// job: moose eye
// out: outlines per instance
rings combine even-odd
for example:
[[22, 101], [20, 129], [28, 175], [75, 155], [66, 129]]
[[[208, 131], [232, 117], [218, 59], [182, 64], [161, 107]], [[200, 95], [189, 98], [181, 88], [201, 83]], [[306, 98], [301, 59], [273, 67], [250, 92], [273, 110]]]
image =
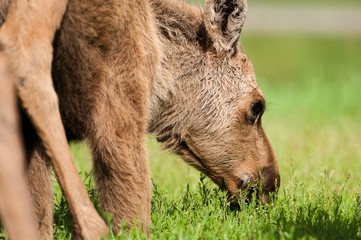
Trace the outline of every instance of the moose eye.
[[255, 117], [259, 117], [263, 112], [265, 107], [264, 108], [264, 103], [261, 101], [257, 101], [253, 103], [251, 107], [251, 111], [252, 113]]

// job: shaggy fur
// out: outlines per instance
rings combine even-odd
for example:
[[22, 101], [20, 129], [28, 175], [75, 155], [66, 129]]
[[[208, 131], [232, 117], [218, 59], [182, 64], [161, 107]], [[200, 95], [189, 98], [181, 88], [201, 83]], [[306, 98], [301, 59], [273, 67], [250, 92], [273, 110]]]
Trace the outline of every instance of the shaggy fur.
[[[152, 133], [165, 147], [181, 155], [187, 162], [207, 175], [217, 184], [235, 197], [251, 185], [259, 183], [264, 191], [258, 196], [267, 203], [269, 192], [275, 192], [280, 183], [277, 160], [261, 125], [261, 118], [265, 108], [265, 99], [256, 82], [252, 64], [238, 44], [239, 35], [245, 20], [246, 4], [244, 0], [207, 0], [203, 10], [180, 2], [168, 0], [130, 1], [126, 4], [112, 0], [71, 0], [54, 43], [53, 81], [60, 100], [60, 108], [68, 139], [87, 140], [93, 150], [94, 172], [102, 210], [112, 213], [116, 232], [122, 222], [136, 223], [147, 231], [150, 223], [150, 206], [151, 194], [149, 168], [144, 143], [145, 131]], [[46, 194], [33, 195], [42, 207], [39, 211], [52, 215]], [[34, 176], [35, 185], [42, 183], [41, 189], [51, 188], [46, 181], [40, 181], [41, 176]], [[42, 228], [42, 234], [49, 237], [51, 229]]]
[[60, 106], [69, 138], [74, 139], [87, 139], [93, 149], [94, 171], [101, 205], [104, 211], [112, 213], [116, 229], [123, 220], [136, 222], [147, 230], [150, 224], [150, 210], [151, 190], [149, 169], [144, 142], [151, 89], [160, 67], [161, 49], [154, 25], [154, 21], [149, 4], [144, 1], [133, 1], [128, 4], [112, 0], [95, 0], [90, 3], [86, 0], [75, 0], [70, 2], [55, 44], [56, 48], [53, 69], [54, 82], [60, 98], [66, 101], [60, 101]]
[[275, 191], [280, 182], [277, 160], [261, 125], [261, 117], [265, 109], [265, 99], [257, 84], [252, 64], [238, 44], [239, 35], [244, 22], [247, 9], [245, 1], [230, 0], [216, 1], [211, 0], [206, 2], [203, 10], [182, 3], [162, 0], [151, 0], [152, 9], [157, 19], [156, 23], [159, 30], [163, 48], [166, 54], [162, 63], [163, 71], [168, 71], [170, 77], [159, 81], [172, 83], [165, 98], [156, 95], [161, 89], [154, 88], [152, 94], [152, 102], [150, 118], [148, 128], [164, 145], [179, 154], [190, 164], [203, 172], [222, 188], [228, 190], [231, 195], [237, 195], [240, 189], [248, 186], [245, 182], [257, 183], [261, 181], [263, 192], [261, 197], [266, 203], [269, 192]]
[[[66, 139], [64, 130], [61, 120], [58, 104], [58, 99], [53, 87], [51, 78], [52, 44], [53, 37], [65, 10], [68, 1], [26, 0], [13, 0], [10, 6], [8, 1], [2, 1], [0, 7], [0, 25], [5, 21], [0, 30], [0, 63], [1, 85], [4, 97], [0, 114], [2, 120], [0, 126], [1, 138], [4, 143], [1, 147], [1, 176], [0, 195], [1, 199], [0, 208], [9, 236], [13, 239], [38, 239], [36, 232], [36, 222], [31, 219], [33, 215], [24, 177], [23, 158], [23, 149], [20, 142], [19, 123], [16, 118], [17, 112], [15, 93], [15, 87], [23, 109], [28, 113], [25, 118], [29, 117], [47, 152], [51, 159], [61, 187], [65, 195], [74, 218], [75, 231], [81, 238], [90, 239], [97, 239], [108, 232], [104, 222], [97, 213], [90, 200], [74, 165]], [[47, 221], [47, 228], [51, 228], [51, 219], [47, 220], [46, 215], [38, 218], [40, 222]], [[30, 176], [32, 176], [32, 166], [36, 166], [36, 154], [34, 161], [30, 162]], [[37, 190], [38, 185], [33, 185], [32, 191], [42, 193], [43, 189]], [[8, 161], [11, 155], [11, 151], [15, 152], [14, 160]], [[36, 173], [41, 178], [42, 170], [36, 168]], [[38, 216], [44, 213], [37, 211]], [[32, 143], [26, 137], [27, 143]], [[37, 206], [37, 199], [35, 198], [35, 206]], [[51, 194], [47, 199], [51, 201]], [[44, 16], [45, 12], [50, 16]], [[14, 134], [9, 136], [10, 131]], [[28, 134], [23, 134], [28, 138]], [[15, 180], [11, 180], [11, 175]], [[8, 144], [10, 148], [6, 148]]]

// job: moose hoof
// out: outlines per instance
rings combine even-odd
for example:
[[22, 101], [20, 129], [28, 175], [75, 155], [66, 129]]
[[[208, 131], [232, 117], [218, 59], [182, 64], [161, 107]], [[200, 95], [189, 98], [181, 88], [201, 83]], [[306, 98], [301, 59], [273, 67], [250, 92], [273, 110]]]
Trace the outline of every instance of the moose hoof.
[[88, 208], [83, 211], [83, 213], [80, 218], [78, 224], [75, 224], [75, 232], [77, 233], [77, 237], [76, 235], [74, 239], [94, 240], [98, 240], [107, 237], [109, 231], [107, 226], [104, 221], [96, 212], [94, 208], [88, 209]]

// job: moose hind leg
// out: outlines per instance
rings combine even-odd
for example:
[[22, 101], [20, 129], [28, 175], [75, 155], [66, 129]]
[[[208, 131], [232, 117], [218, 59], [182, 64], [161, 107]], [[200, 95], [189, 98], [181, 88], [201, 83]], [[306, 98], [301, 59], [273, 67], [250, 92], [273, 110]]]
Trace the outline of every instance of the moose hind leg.
[[50, 163], [47, 157], [43, 148], [37, 148], [32, 155], [29, 164], [27, 174], [30, 191], [35, 209], [35, 214], [37, 219], [37, 223], [39, 236], [43, 239], [53, 239], [53, 215], [52, 192], [52, 188]]

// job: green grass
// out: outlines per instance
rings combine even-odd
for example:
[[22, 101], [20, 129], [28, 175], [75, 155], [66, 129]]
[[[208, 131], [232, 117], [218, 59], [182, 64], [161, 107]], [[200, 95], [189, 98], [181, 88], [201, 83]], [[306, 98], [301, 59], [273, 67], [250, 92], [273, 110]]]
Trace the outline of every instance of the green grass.
[[[263, 121], [264, 126], [279, 159], [282, 180], [281, 187], [277, 200], [270, 205], [261, 207], [255, 203], [244, 207], [238, 212], [230, 211], [225, 194], [221, 192], [210, 182], [176, 156], [160, 150], [159, 145], [149, 136], [147, 140], [153, 180], [152, 223], [151, 233], [153, 239], [361, 239], [361, 104], [360, 100], [361, 86], [361, 39], [349, 39], [284, 36], [260, 36], [243, 37], [242, 43], [248, 55], [253, 61], [259, 83], [265, 94], [268, 104]], [[64, 199], [58, 196], [56, 202], [56, 239], [70, 239], [69, 217]], [[83, 172], [90, 172], [90, 152], [82, 145], [73, 145], [73, 151], [78, 165]], [[140, 231], [133, 229], [128, 236], [123, 232], [111, 239], [145, 239]], [[91, 196], [96, 202], [96, 197], [89, 176], [86, 181]]]

